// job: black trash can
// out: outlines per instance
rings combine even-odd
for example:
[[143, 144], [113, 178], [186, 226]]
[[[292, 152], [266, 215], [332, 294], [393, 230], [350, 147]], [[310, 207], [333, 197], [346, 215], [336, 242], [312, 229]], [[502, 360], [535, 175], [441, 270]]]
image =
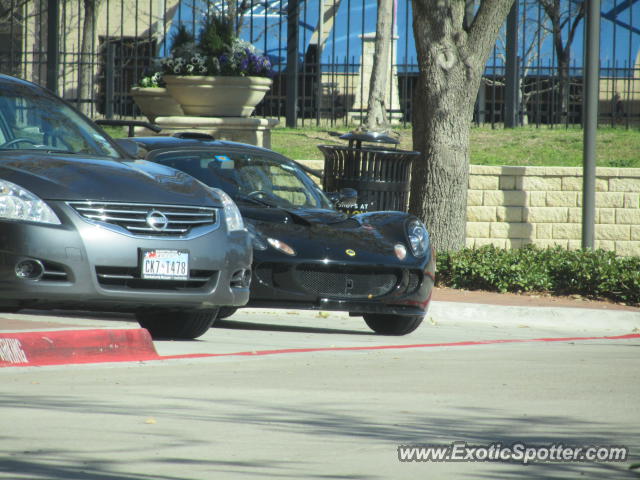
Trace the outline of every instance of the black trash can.
[[[357, 198], [355, 202], [344, 203], [338, 202], [337, 208], [351, 214], [384, 210], [392, 210], [407, 211], [409, 198], [411, 165], [414, 159], [419, 156], [419, 152], [399, 150], [395, 147], [399, 142], [395, 139], [383, 134], [369, 132], [365, 133], [352, 132], [339, 137], [349, 141], [348, 146], [318, 145], [324, 156], [324, 166], [323, 189], [327, 192], [340, 192], [344, 189], [353, 189], [357, 191]], [[392, 148], [370, 145], [362, 146], [362, 142], [393, 144]]]

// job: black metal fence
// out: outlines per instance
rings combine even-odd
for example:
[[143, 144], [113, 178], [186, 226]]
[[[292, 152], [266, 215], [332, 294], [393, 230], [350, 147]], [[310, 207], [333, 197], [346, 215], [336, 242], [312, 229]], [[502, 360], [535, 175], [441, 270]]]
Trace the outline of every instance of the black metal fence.
[[[230, 5], [235, 9], [240, 35], [268, 54], [274, 66], [274, 82], [270, 92], [256, 110], [258, 116], [284, 117], [287, 103], [287, 0], [239, 0], [231, 5], [225, 1], [180, 0], [0, 0], [0, 72], [54, 87], [61, 96], [77, 105], [92, 117], [138, 117], [140, 113], [129, 92], [144, 74], [154, 70], [154, 61], [170, 52], [173, 34], [178, 25], [184, 25], [197, 35], [203, 15], [212, 11], [229, 12]], [[298, 47], [297, 108], [298, 124], [358, 124], [366, 112], [370, 34], [375, 28], [375, 0], [306, 0], [299, 3], [300, 40]], [[582, 2], [560, 0], [567, 30], [575, 21], [577, 34], [571, 43], [565, 29], [562, 35], [564, 51], [559, 52], [553, 46], [553, 20], [536, 0], [520, 0], [518, 31], [518, 82], [520, 94], [519, 124], [560, 125], [580, 124], [582, 120]], [[601, 123], [628, 127], [640, 123], [640, 29], [640, 3], [617, 0], [603, 1], [600, 101]], [[395, 33], [387, 108], [391, 121], [401, 124], [411, 123], [413, 92], [418, 73], [413, 39], [410, 0], [396, 0]], [[505, 117], [505, 34], [499, 38], [486, 69], [473, 120], [479, 124], [501, 125]], [[57, 17], [58, 30], [52, 32], [50, 19]]]

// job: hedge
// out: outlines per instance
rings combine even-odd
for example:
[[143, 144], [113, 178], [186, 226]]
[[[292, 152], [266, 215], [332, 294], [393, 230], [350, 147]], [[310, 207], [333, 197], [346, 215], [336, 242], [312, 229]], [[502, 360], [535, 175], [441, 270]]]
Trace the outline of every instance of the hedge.
[[593, 299], [608, 299], [633, 305], [640, 305], [640, 257], [618, 257], [612, 252], [601, 250], [567, 250], [559, 247], [543, 249], [530, 245], [519, 249], [505, 250], [490, 245], [475, 249], [465, 249], [453, 252], [438, 252], [436, 285], [473, 290], [485, 290], [503, 292], [545, 292], [561, 295], [578, 294]]

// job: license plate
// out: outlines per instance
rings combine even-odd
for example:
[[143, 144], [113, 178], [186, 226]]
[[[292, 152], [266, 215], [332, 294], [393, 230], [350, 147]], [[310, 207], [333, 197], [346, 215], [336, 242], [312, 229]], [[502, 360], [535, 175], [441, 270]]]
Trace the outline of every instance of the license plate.
[[187, 280], [189, 275], [189, 255], [187, 251], [154, 249], [155, 250], [142, 250], [142, 267], [141, 275], [143, 279], [172, 280]]

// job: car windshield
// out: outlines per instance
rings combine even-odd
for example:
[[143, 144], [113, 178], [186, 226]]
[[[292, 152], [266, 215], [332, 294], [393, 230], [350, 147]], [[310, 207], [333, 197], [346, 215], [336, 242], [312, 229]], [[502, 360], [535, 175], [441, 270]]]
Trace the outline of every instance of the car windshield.
[[4, 82], [0, 84], [0, 151], [11, 150], [40, 150], [70, 153], [78, 153], [119, 158], [119, 154], [110, 141], [75, 111], [54, 97], [27, 85]]
[[332, 208], [330, 202], [321, 190], [295, 163], [281, 160], [260, 154], [248, 153], [219, 153], [208, 151], [189, 151], [161, 153], [152, 160], [188, 173], [211, 187], [221, 188], [239, 203], [287, 208]]

